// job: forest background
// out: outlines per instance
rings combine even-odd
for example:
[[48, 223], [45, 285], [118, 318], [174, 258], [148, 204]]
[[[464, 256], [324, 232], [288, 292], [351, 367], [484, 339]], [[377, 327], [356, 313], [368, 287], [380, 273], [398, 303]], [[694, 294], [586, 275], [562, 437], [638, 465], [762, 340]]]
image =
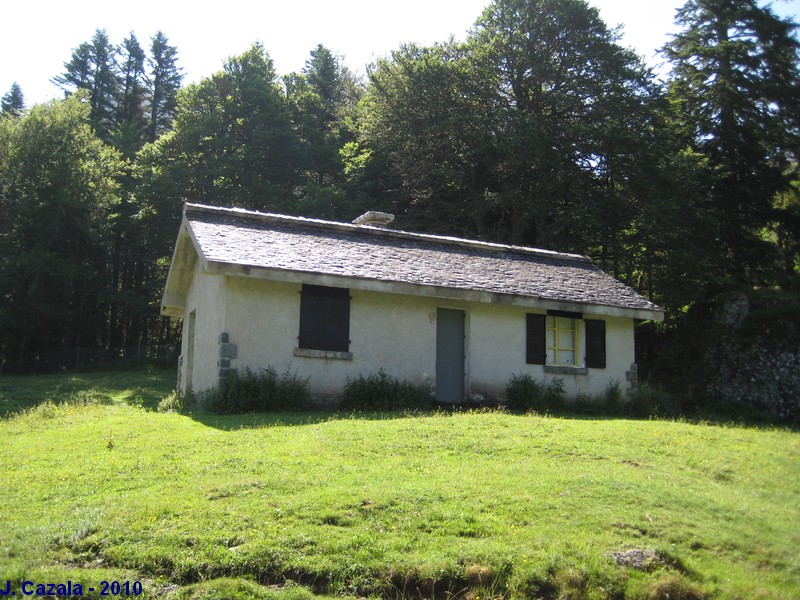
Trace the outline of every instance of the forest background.
[[349, 221], [366, 210], [395, 212], [399, 228], [588, 254], [604, 269], [666, 309], [665, 323], [640, 323], [636, 332], [643, 375], [681, 398], [686, 408], [702, 403], [755, 405], [781, 417], [800, 417], [800, 48], [796, 25], [755, 0], [689, 0], [677, 13], [678, 32], [662, 50], [671, 72], [662, 82], [584, 0], [493, 0], [463, 41], [447, 40], [430, 46], [404, 45], [368, 67], [366, 79], [358, 77], [327, 47], [314, 47], [302, 71], [280, 76], [260, 42], [225, 62], [221, 72], [184, 87], [178, 51], [160, 31], [144, 48], [133, 33], [117, 45], [102, 29], [72, 52], [55, 78], [66, 98], [26, 108], [23, 91], [16, 84], [3, 96], [0, 123], [0, 373], [40, 372], [97, 365], [174, 360], [180, 325], [159, 316], [158, 307], [184, 201]]

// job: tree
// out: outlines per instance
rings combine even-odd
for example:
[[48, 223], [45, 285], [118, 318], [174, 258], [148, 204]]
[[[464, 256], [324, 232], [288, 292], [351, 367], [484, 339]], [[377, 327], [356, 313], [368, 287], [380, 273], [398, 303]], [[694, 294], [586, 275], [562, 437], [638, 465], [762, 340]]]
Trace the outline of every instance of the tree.
[[104, 273], [108, 251], [107, 220], [110, 208], [119, 201], [116, 179], [121, 164], [119, 154], [99, 140], [90, 128], [90, 109], [82, 92], [64, 100], [36, 106], [18, 119], [0, 119], [0, 291], [0, 360], [8, 369], [20, 371], [76, 365], [81, 347], [97, 348], [103, 345], [105, 320], [103, 299], [107, 291]]
[[173, 131], [157, 141], [155, 147], [148, 150], [147, 156], [157, 162], [150, 165], [158, 170], [158, 178], [171, 178], [169, 194], [177, 193], [179, 199], [187, 198], [212, 204], [245, 206], [250, 208], [292, 210], [290, 202], [295, 185], [298, 181], [296, 165], [299, 161], [299, 145], [291, 124], [284, 97], [269, 55], [261, 44], [254, 44], [248, 51], [225, 62], [223, 71], [186, 88], [180, 93]]
[[177, 48], [170, 45], [167, 36], [159, 30], [151, 40], [151, 55], [148, 61], [150, 69], [149, 79], [151, 87], [149, 123], [149, 141], [153, 142], [159, 136], [167, 132], [171, 126], [177, 109], [177, 94], [182, 85], [183, 75], [177, 64]]
[[463, 46], [452, 42], [430, 48], [406, 47], [372, 70], [361, 143], [374, 159], [393, 169], [403, 183], [395, 192], [402, 214], [435, 215], [429, 224], [448, 224], [448, 229], [504, 241], [587, 252], [591, 248], [614, 262], [622, 253], [621, 237], [637, 213], [631, 184], [644, 173], [640, 149], [653, 139], [652, 117], [659, 90], [637, 56], [616, 44], [617, 34], [607, 29], [596, 12], [581, 0], [497, 0], [488, 6]]
[[[120, 150], [124, 158], [132, 161], [145, 143], [168, 131], [174, 116], [177, 92], [183, 78], [176, 64], [177, 52], [161, 31], [152, 38], [152, 56], [149, 60], [133, 32], [115, 50], [104, 31], [98, 29], [92, 40], [75, 49], [63, 75], [55, 79], [69, 94], [86, 89], [95, 131], [105, 140]], [[104, 300], [107, 304], [107, 346], [119, 357], [126, 357], [133, 348], [139, 357], [148, 351], [151, 324], [156, 319], [152, 312], [154, 293], [151, 276], [156, 269], [146, 261], [163, 254], [162, 249], [154, 255], [141, 213], [142, 204], [134, 195], [135, 182], [132, 176], [132, 162], [128, 162], [117, 178], [121, 186], [120, 200], [109, 213], [107, 254], [108, 266]]]
[[638, 166], [637, 149], [652, 136], [652, 104], [659, 92], [640, 58], [617, 44], [619, 34], [606, 28], [597, 11], [581, 0], [497, 0], [488, 7], [469, 36], [478, 68], [491, 83], [490, 105], [498, 119], [496, 132], [502, 144], [501, 167], [505, 174], [499, 190], [514, 241], [584, 251], [593, 246], [613, 252], [613, 236], [622, 232], [633, 214], [627, 187]]
[[92, 125], [100, 138], [109, 142], [116, 123], [118, 99], [120, 84], [117, 73], [116, 50], [111, 44], [105, 30], [98, 29], [90, 42], [83, 43], [74, 50], [69, 61], [64, 64], [65, 72], [52, 80], [69, 94], [83, 88], [89, 92]]
[[409, 44], [392, 53], [390, 58], [379, 61], [369, 74], [370, 84], [362, 105], [358, 141], [346, 147], [349, 172], [359, 180], [359, 185], [379, 203], [374, 207], [389, 210], [398, 214], [398, 223], [416, 230], [486, 237], [499, 240], [505, 236], [493, 230], [485, 215], [492, 211], [494, 162], [496, 140], [492, 134], [492, 112], [488, 110], [480, 81], [471, 78], [472, 68], [465, 48], [453, 42], [425, 48]]
[[131, 33], [129, 37], [124, 40], [118, 51], [119, 59], [118, 65], [120, 86], [117, 104], [117, 116], [113, 134], [115, 146], [120, 149], [126, 158], [132, 158], [145, 142], [145, 135], [147, 124], [145, 113], [145, 104], [147, 100], [148, 91], [145, 76], [145, 54], [138, 41], [135, 34]]
[[800, 45], [795, 35], [797, 24], [776, 16], [769, 7], [761, 7], [753, 0], [690, 0], [677, 12], [677, 23], [683, 28], [663, 50], [672, 63], [671, 98], [677, 110], [676, 119], [688, 146], [707, 158], [709, 186], [698, 190], [715, 225], [706, 235], [712, 236], [720, 249], [715, 275], [718, 280], [745, 283], [769, 283], [775, 264], [775, 246], [763, 233], [777, 222], [779, 230], [792, 231], [787, 220], [793, 216], [774, 203], [778, 195], [790, 192], [792, 181], [797, 181], [800, 131]]
[[20, 116], [25, 107], [24, 96], [21, 88], [18, 83], [14, 82], [9, 90], [2, 98], [0, 102], [0, 113], [15, 116]]
[[284, 86], [293, 124], [300, 141], [302, 152], [302, 165], [298, 165], [304, 174], [303, 195], [304, 213], [330, 217], [340, 216], [343, 200], [344, 165], [339, 150], [355, 138], [348, 123], [364, 90], [353, 75], [325, 46], [319, 45], [314, 49], [302, 72], [284, 77]]

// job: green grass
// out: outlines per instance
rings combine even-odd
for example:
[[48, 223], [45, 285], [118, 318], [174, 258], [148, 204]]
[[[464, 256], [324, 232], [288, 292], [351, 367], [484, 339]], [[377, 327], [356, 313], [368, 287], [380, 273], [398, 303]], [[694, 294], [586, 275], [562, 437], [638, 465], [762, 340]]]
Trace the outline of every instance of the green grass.
[[175, 369], [150, 368], [146, 370], [104, 371], [32, 376], [0, 376], [0, 417], [12, 415], [20, 411], [45, 402], [55, 403], [124, 404], [139, 406], [143, 408], [155, 408], [160, 400], [175, 388]]
[[[305, 600], [314, 594], [397, 597], [514, 598], [800, 598], [800, 437], [792, 431], [675, 422], [560, 418], [487, 412], [413, 415], [343, 415], [296, 413], [235, 416], [184, 415], [153, 412], [154, 397], [170, 389], [172, 373], [140, 373], [87, 375], [81, 384], [104, 398], [95, 403], [78, 389], [63, 388], [70, 379], [0, 378], [13, 414], [0, 422], [0, 580], [67, 581], [95, 584], [104, 579], [143, 581], [147, 598], [259, 598]], [[617, 564], [613, 555], [637, 555], [645, 557], [645, 570]]]

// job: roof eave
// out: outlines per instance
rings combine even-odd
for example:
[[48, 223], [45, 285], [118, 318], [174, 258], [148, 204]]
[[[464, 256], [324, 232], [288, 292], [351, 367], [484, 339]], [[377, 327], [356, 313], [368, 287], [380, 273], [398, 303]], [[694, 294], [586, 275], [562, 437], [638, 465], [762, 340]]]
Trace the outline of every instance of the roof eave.
[[169, 270], [167, 276], [161, 302], [160, 312], [161, 316], [179, 317], [183, 316], [189, 284], [196, 260], [200, 260], [204, 268], [206, 264], [199, 245], [186, 217], [184, 208], [184, 213], [175, 244]]
[[502, 304], [534, 309], [579, 311], [593, 314], [647, 320], [663, 320], [664, 314], [661, 310], [576, 302], [572, 301], [477, 290], [345, 276], [238, 264], [210, 260], [203, 263], [204, 271], [211, 275], [235, 276], [291, 283], [321, 285], [387, 293], [410, 295], [489, 304]]

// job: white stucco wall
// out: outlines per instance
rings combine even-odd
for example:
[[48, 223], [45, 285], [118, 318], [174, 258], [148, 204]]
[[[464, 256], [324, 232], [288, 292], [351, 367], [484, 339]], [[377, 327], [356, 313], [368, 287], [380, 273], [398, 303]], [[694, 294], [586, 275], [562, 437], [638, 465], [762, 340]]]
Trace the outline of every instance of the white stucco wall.
[[[606, 321], [606, 369], [586, 369], [585, 374], [547, 373], [543, 365], [526, 365], [526, 338], [525, 315], [534, 311], [512, 306], [490, 305], [475, 305], [468, 312], [471, 323], [470, 332], [471, 385], [473, 393], [502, 397], [507, 383], [512, 375], [528, 374], [537, 379], [561, 378], [568, 396], [573, 397], [581, 393], [593, 395], [602, 393], [611, 382], [618, 381], [624, 389], [628, 384], [625, 377], [635, 359], [633, 319], [583, 313], [584, 319], [602, 319]], [[584, 324], [579, 320], [577, 365], [583, 365], [585, 357]]]
[[[230, 367], [256, 369], [270, 365], [280, 373], [290, 369], [310, 379], [310, 392], [322, 396], [340, 395], [348, 377], [373, 374], [382, 368], [392, 376], [418, 384], [435, 385], [436, 355], [436, 312], [438, 307], [465, 310], [466, 352], [466, 388], [470, 394], [501, 398], [511, 375], [527, 373], [537, 378], [561, 378], [569, 395], [602, 393], [611, 382], [617, 380], [626, 387], [625, 375], [634, 360], [633, 319], [584, 314], [584, 318], [603, 318], [606, 322], [607, 369], [590, 369], [584, 374], [546, 374], [543, 366], [525, 364], [525, 314], [536, 310], [506, 305], [483, 304], [351, 289], [350, 333], [352, 360], [296, 356], [294, 351], [298, 344], [301, 285], [253, 278], [203, 275], [197, 267], [187, 302], [186, 316], [192, 310], [197, 310], [193, 389], [198, 392], [217, 383], [220, 333], [227, 332], [238, 351]], [[579, 363], [583, 360], [583, 341], [579, 346]], [[188, 344], [185, 331], [183, 345]], [[582, 328], [578, 337], [583, 340]]]
[[[181, 392], [206, 390], [217, 384], [219, 351], [218, 336], [225, 328], [225, 308], [227, 292], [226, 285], [226, 277], [203, 274], [199, 262], [195, 264], [191, 286], [186, 298], [186, 306], [184, 315], [181, 354]], [[192, 311], [195, 311], [195, 335], [193, 353], [189, 348], [188, 325]], [[192, 381], [188, 382], [189, 360], [193, 361], [192, 369]]]
[[310, 379], [311, 393], [321, 395], [340, 395], [348, 377], [375, 373], [381, 368], [393, 376], [420, 384], [433, 384], [435, 365], [435, 305], [430, 300], [396, 295], [351, 290], [350, 332], [352, 360], [311, 358], [293, 355], [298, 343], [301, 285], [242, 278], [229, 278], [226, 312], [226, 330], [230, 336], [230, 341], [238, 345], [238, 357], [231, 365], [236, 368], [273, 366], [279, 373], [290, 369]]

